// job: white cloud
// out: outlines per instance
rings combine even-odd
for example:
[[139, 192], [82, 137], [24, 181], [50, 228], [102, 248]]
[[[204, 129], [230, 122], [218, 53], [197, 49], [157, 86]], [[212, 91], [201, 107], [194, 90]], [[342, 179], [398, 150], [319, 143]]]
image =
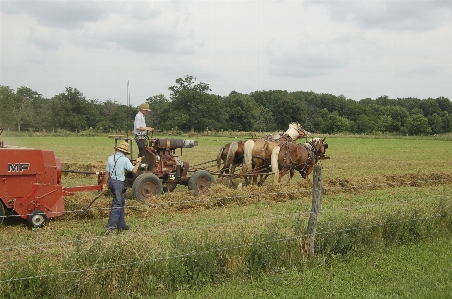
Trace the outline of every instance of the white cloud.
[[291, 91], [303, 90], [341, 95], [357, 100], [368, 97], [373, 98], [384, 95], [391, 97], [451, 97], [452, 85], [452, 34], [451, 1], [258, 1], [149, 1], [143, 0], [21, 1], [2, 0], [0, 8], [0, 84], [12, 87], [28, 86], [49, 98], [61, 92], [68, 86], [77, 88], [89, 99], [126, 101], [126, 86], [128, 79], [132, 103], [137, 105], [148, 97], [162, 93], [169, 97], [168, 87], [174, 85], [176, 79], [189, 75], [197, 76], [197, 81], [208, 83], [215, 94], [226, 95], [234, 90], [245, 93], [261, 90], [281, 89]]

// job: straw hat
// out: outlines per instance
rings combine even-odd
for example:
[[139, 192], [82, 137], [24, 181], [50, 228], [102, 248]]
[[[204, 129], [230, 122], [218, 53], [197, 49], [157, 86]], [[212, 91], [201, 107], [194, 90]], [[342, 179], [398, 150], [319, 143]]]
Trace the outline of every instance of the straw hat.
[[150, 108], [149, 104], [148, 103], [144, 103], [140, 105], [140, 110], [144, 110], [151, 111]]
[[116, 150], [121, 152], [127, 155], [130, 155], [129, 148], [129, 143], [125, 141], [122, 142], [118, 145], [120, 146], [114, 147], [115, 149]]

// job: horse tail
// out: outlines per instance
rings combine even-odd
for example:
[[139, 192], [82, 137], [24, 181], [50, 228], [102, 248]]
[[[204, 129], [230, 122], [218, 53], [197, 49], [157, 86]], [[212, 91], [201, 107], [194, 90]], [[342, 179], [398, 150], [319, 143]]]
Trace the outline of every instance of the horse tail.
[[253, 152], [255, 142], [253, 140], [249, 140], [245, 142], [244, 147], [244, 159], [242, 169], [243, 172], [247, 172], [247, 171], [252, 169], [252, 150]]
[[232, 142], [230, 145], [227, 155], [227, 156], [224, 163], [224, 168], [229, 168], [234, 160], [238, 147], [238, 142]]
[[280, 150], [280, 146], [276, 146], [272, 151], [271, 158], [271, 166], [272, 172], [274, 176], [274, 183], [277, 184], [278, 184], [279, 179], [279, 175], [278, 158]]
[[221, 165], [222, 155], [225, 148], [225, 146], [224, 146], [220, 148], [217, 154], [216, 162], [217, 164], [217, 171], [220, 171], [221, 167]]

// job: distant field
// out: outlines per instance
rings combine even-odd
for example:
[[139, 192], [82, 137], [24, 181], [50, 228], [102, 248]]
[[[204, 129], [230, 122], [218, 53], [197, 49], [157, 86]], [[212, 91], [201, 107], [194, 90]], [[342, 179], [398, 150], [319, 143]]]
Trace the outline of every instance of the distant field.
[[[151, 206], [133, 200], [128, 189], [126, 218], [132, 230], [107, 238], [102, 235], [107, 219], [111, 197], [101, 197], [89, 212], [83, 210], [98, 192], [84, 192], [65, 198], [66, 214], [53, 220], [44, 229], [28, 230], [24, 222], [17, 219], [6, 219], [4, 225], [0, 226], [0, 235], [3, 262], [0, 266], [0, 291], [30, 296], [25, 290], [40, 281], [42, 298], [58, 292], [72, 299], [71, 288], [78, 288], [85, 297], [101, 296], [114, 289], [114, 298], [119, 298], [124, 292], [135, 293], [137, 298], [153, 292], [163, 298], [175, 298], [179, 292], [185, 299], [192, 295], [197, 298], [214, 294], [211, 298], [233, 298], [244, 294], [238, 289], [245, 289], [251, 265], [246, 262], [246, 257], [255, 248], [251, 244], [264, 251], [266, 255], [256, 255], [255, 263], [272, 263], [271, 255], [280, 256], [278, 251], [285, 241], [273, 241], [267, 244], [269, 236], [276, 240], [289, 240], [306, 227], [311, 205], [312, 176], [305, 180], [295, 173], [294, 181], [276, 188], [268, 182], [262, 187], [249, 186], [241, 190], [235, 190], [224, 185], [216, 185], [206, 196], [194, 197], [185, 186], [179, 186], [174, 193], [158, 196]], [[341, 293], [352, 294], [349, 284], [343, 283], [360, 263], [358, 255], [367, 256], [358, 238], [383, 240], [372, 245], [372, 263], [379, 261], [376, 255], [381, 248], [396, 246], [398, 241], [391, 242], [379, 226], [383, 224], [395, 231], [406, 246], [418, 242], [402, 229], [406, 223], [415, 223], [406, 231], [414, 231], [423, 240], [432, 233], [422, 231], [422, 227], [450, 235], [450, 228], [435, 229], [435, 222], [423, 222], [436, 218], [438, 214], [448, 217], [452, 188], [452, 141], [432, 138], [393, 138], [345, 136], [327, 136], [329, 160], [321, 161], [324, 192], [318, 230], [320, 240], [331, 232], [336, 239], [331, 246], [333, 251], [316, 261], [314, 266], [327, 272], [312, 271], [304, 261], [299, 261], [298, 274], [291, 272], [294, 260], [288, 270], [281, 266], [267, 270], [268, 282], [255, 282], [253, 287], [274, 289], [278, 297], [285, 298], [293, 296], [292, 280], [288, 279], [287, 291], [276, 286], [279, 278], [289, 275], [296, 280], [315, 276], [318, 284], [338, 286], [311, 292], [327, 298], [334, 291], [339, 299]], [[64, 169], [85, 168], [103, 171], [107, 156], [114, 152], [114, 141], [106, 137], [3, 137], [5, 144], [51, 150], [60, 158]], [[411, 298], [413, 285], [402, 286], [403, 279], [396, 280], [399, 284], [388, 285], [390, 276], [416, 275], [416, 281], [428, 281], [438, 297], [445, 298], [451, 288], [452, 277], [449, 263], [434, 261], [439, 273], [451, 279], [446, 281], [413, 268], [412, 259], [404, 255], [402, 259], [391, 250], [382, 257], [390, 266], [387, 275], [373, 274], [370, 268], [359, 273], [361, 280], [371, 279], [371, 283], [364, 284], [374, 295], [367, 298], [386, 298], [401, 294], [400, 298]], [[181, 136], [177, 138], [199, 140], [199, 146], [183, 150], [181, 158], [197, 168], [215, 169], [213, 161], [219, 148], [225, 144], [241, 138], [208, 136], [194, 137]], [[208, 265], [214, 258], [204, 254], [218, 252], [220, 248], [234, 248], [229, 251], [220, 251], [216, 257], [224, 258], [227, 276], [236, 280], [231, 290], [224, 288], [222, 294], [209, 292], [216, 286], [215, 275], [206, 277], [197, 272], [213, 271]], [[165, 263], [162, 269], [169, 269], [181, 280], [159, 281], [154, 270], [146, 261], [161, 258]], [[63, 176], [63, 185], [80, 185], [94, 183], [94, 177], [73, 174]], [[338, 260], [341, 251], [346, 252], [360, 252], [349, 268]], [[430, 253], [419, 247], [412, 258], [422, 260]], [[67, 272], [64, 285], [51, 277]], [[369, 232], [359, 234], [349, 228], [374, 228]], [[203, 252], [192, 261], [186, 253]], [[9, 283], [2, 280], [38, 276]], [[182, 268], [189, 261], [201, 268]], [[96, 285], [95, 281], [106, 281], [105, 290]], [[197, 295], [189, 289], [205, 286]], [[358, 288], [361, 284], [357, 278], [351, 287]], [[321, 274], [325, 272], [338, 274], [334, 277]], [[429, 286], [424, 284], [424, 294], [428, 293]], [[443, 247], [451, 242], [438, 242]], [[380, 292], [378, 285], [387, 286]], [[272, 270], [282, 275], [272, 276]], [[272, 249], [273, 242], [280, 248]], [[442, 240], [442, 234], [433, 238]], [[444, 254], [442, 247], [437, 251]]]
[[[328, 136], [326, 140], [329, 145], [327, 153], [332, 159], [321, 162], [324, 168], [324, 175], [326, 179], [346, 178], [353, 179], [385, 175], [402, 175], [406, 173], [416, 173], [423, 174], [452, 171], [452, 165], [450, 157], [452, 152], [452, 140], [448, 140], [428, 138], [394, 138], [386, 139], [382, 138], [362, 137]], [[37, 137], [3, 138], [6, 144], [42, 149], [53, 150], [64, 166], [69, 167], [74, 163], [89, 164], [103, 168], [107, 157], [113, 153], [114, 139], [103, 137]], [[218, 149], [229, 142], [240, 140], [240, 138], [207, 136], [190, 138], [186, 136], [180, 136], [175, 138], [198, 140], [199, 146], [189, 149], [183, 149], [181, 159], [189, 161], [191, 166], [215, 159]], [[197, 166], [202, 167], [210, 166], [210, 169], [214, 169], [213, 162]], [[137, 152], [135, 141], [132, 149]], [[160, 136], [164, 139], [169, 136]], [[179, 149], [175, 153], [180, 154]]]

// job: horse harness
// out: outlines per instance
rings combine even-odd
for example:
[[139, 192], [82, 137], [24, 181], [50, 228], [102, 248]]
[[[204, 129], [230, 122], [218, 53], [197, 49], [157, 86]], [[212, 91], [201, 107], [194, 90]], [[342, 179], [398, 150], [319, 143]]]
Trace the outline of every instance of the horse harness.
[[[284, 157], [284, 161], [282, 167], [284, 169], [288, 169], [289, 171], [294, 169], [298, 171], [301, 175], [305, 174], [307, 168], [313, 159], [315, 159], [315, 163], [317, 163], [319, 158], [319, 151], [320, 150], [315, 147], [315, 143], [312, 141], [308, 143], [310, 145], [309, 148], [305, 145], [303, 143], [303, 145], [307, 150], [308, 154], [308, 158], [306, 162], [302, 163], [302, 164], [298, 164], [293, 161], [289, 151], [289, 146], [287, 143], [286, 148], [286, 152]], [[290, 160], [290, 163], [286, 164], [285, 162], [288, 156]], [[300, 170], [301, 165], [303, 166]]]
[[[264, 162], [266, 161], [266, 157], [265, 156], [263, 157], [262, 158], [261, 153], [265, 152], [268, 147], [268, 143], [271, 142], [277, 142], [278, 144], [278, 146], [283, 147], [284, 145], [288, 146], [289, 143], [293, 143], [294, 142], [293, 138], [289, 135], [287, 134], [283, 134], [282, 136], [277, 139], [272, 139], [268, 134], [264, 139], [264, 144], [259, 154], [258, 154], [252, 157], [255, 158], [259, 158], [263, 160]], [[281, 142], [281, 138], [283, 138], [286, 140], [282, 141]]]

